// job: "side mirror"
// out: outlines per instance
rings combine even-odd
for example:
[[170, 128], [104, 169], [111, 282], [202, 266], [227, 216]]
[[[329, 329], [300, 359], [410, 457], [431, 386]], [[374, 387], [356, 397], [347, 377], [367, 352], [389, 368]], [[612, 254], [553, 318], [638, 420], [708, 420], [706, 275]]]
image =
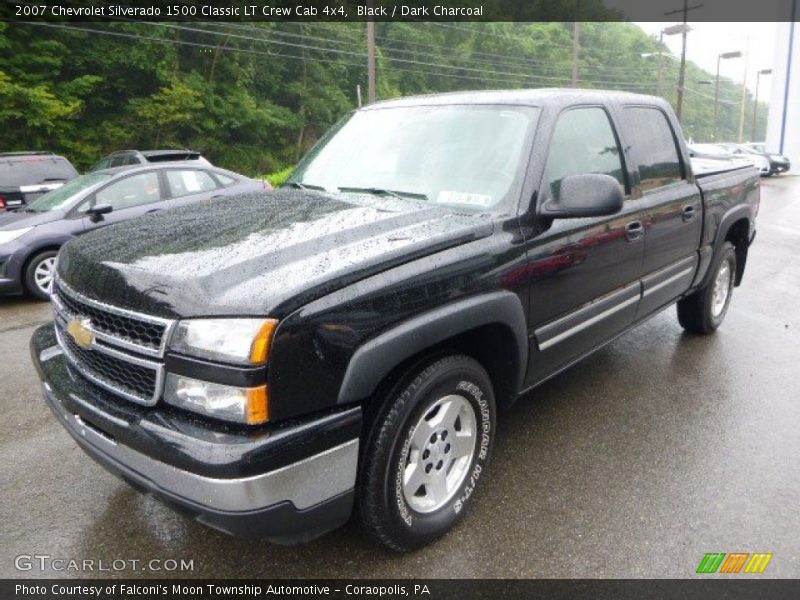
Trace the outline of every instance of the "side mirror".
[[102, 219], [102, 215], [107, 214], [113, 211], [113, 205], [106, 203], [102, 203], [94, 206], [88, 209], [86, 213], [94, 223]]
[[624, 198], [620, 184], [616, 179], [608, 175], [600, 174], [580, 174], [564, 177], [561, 182], [558, 203], [552, 199], [547, 200], [538, 208], [538, 214], [543, 217], [562, 218], [580, 218], [613, 215], [622, 209]]

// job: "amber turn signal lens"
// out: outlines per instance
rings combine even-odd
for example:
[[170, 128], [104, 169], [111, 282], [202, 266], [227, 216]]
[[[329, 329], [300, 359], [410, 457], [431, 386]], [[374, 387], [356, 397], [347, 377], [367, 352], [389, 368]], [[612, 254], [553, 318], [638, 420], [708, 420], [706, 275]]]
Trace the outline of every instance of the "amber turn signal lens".
[[261, 424], [269, 421], [269, 396], [266, 384], [261, 386], [247, 389], [247, 407], [246, 418], [248, 424]]
[[254, 340], [251, 346], [250, 359], [250, 363], [263, 363], [267, 360], [271, 341], [278, 323], [276, 319], [269, 319], [264, 322]]

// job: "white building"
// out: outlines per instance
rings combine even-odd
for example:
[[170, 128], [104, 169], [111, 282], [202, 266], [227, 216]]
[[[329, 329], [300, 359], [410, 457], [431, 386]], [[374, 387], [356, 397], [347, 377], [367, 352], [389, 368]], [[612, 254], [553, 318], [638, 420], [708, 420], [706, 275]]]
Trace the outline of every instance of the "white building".
[[800, 22], [800, 0], [786, 0], [784, 4], [787, 15], [786, 22], [778, 23], [774, 61], [771, 80], [771, 90], [766, 140], [767, 151], [785, 154], [792, 162], [792, 172], [796, 173], [800, 172]]

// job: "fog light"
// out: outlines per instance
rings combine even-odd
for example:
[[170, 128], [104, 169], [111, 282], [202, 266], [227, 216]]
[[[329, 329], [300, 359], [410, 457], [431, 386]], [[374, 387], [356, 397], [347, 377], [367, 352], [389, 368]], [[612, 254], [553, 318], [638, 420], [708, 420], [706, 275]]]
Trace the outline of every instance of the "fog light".
[[167, 373], [164, 394], [165, 402], [188, 410], [224, 420], [248, 424], [258, 424], [266, 422], [269, 418], [267, 385], [248, 388], [238, 387], [209, 382], [171, 373]]

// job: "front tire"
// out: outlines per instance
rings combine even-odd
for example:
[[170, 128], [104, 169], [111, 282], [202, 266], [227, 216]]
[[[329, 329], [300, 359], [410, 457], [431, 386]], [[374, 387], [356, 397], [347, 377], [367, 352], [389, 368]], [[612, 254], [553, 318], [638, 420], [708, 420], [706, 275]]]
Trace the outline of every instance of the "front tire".
[[707, 284], [702, 288], [682, 299], [677, 304], [678, 321], [684, 329], [692, 333], [707, 334], [714, 332], [722, 324], [729, 306], [735, 282], [737, 262], [734, 246], [729, 242], [724, 242], [711, 266], [712, 274]]
[[394, 550], [404, 552], [425, 545], [447, 532], [465, 513], [488, 462], [495, 430], [496, 416], [495, 402], [490, 379], [481, 365], [467, 356], [451, 355], [434, 361], [414, 376], [410, 382], [391, 393], [374, 421], [364, 453], [359, 490], [359, 510], [364, 527], [376, 540]]
[[49, 300], [55, 269], [57, 250], [47, 250], [36, 255], [29, 261], [25, 269], [23, 285], [25, 292], [31, 296], [40, 300]]

